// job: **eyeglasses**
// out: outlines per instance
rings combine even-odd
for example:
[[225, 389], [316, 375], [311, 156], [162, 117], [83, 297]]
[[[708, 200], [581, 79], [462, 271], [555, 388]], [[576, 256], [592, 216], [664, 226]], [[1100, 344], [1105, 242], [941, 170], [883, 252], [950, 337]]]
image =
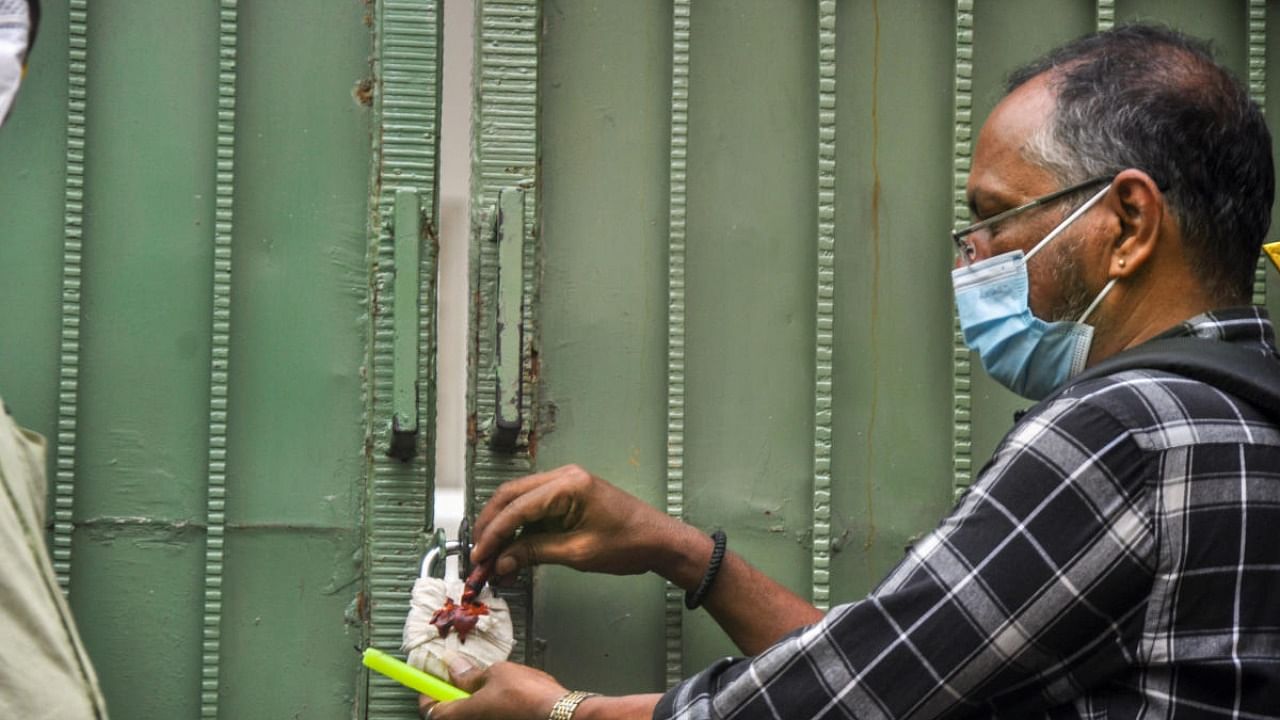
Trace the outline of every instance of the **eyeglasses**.
[[960, 229], [952, 232], [952, 237], [958, 257], [963, 258], [966, 265], [970, 264], [976, 256], [976, 250], [971, 241], [964, 239], [969, 235], [1018, 215], [1029, 210], [1052, 202], [1082, 190], [1111, 180], [1113, 176], [1100, 176], [1058, 190]]

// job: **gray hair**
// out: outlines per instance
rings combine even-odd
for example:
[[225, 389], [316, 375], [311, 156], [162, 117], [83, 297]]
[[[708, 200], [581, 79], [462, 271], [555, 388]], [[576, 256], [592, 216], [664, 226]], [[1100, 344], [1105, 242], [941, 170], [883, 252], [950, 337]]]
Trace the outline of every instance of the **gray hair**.
[[1046, 72], [1057, 101], [1050, 123], [1033, 133], [1023, 153], [1065, 185], [1134, 168], [1144, 171], [1159, 185], [1180, 228], [1197, 276], [1209, 295], [1222, 303], [1247, 302], [1261, 244], [1269, 228], [1274, 190], [1271, 140], [1262, 112], [1239, 81], [1215, 61], [1207, 44], [1167, 28], [1137, 23], [1086, 36], [1049, 53], [1010, 75], [1008, 92]]

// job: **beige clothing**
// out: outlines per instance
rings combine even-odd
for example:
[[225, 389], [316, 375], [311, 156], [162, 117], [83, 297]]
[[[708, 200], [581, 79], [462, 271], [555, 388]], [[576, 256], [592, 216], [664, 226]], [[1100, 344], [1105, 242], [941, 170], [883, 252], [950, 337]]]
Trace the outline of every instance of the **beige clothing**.
[[78, 635], [70, 610], [59, 588], [44, 538], [46, 490], [44, 437], [18, 427], [0, 402], [0, 718], [22, 718], [26, 720], [106, 720], [107, 714], [94, 672]]

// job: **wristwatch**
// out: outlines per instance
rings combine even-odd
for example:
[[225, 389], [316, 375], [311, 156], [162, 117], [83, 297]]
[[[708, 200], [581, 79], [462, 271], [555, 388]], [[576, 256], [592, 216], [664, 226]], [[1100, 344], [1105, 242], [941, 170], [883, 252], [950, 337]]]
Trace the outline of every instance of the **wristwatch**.
[[599, 694], [582, 691], [570, 691], [560, 698], [554, 705], [547, 720], [571, 720], [578, 706], [587, 698], [596, 696]]

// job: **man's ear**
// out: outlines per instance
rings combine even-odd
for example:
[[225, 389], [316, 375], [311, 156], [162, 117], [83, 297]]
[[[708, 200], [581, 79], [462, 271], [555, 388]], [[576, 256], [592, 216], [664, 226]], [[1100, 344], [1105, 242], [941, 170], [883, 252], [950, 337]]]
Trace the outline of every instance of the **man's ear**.
[[1148, 261], [1156, 250], [1160, 239], [1162, 226], [1166, 220], [1166, 206], [1163, 194], [1154, 180], [1143, 171], [1131, 168], [1118, 173], [1112, 183], [1112, 191], [1104, 202], [1114, 212], [1119, 224], [1119, 234], [1111, 241], [1109, 277], [1128, 277]]

